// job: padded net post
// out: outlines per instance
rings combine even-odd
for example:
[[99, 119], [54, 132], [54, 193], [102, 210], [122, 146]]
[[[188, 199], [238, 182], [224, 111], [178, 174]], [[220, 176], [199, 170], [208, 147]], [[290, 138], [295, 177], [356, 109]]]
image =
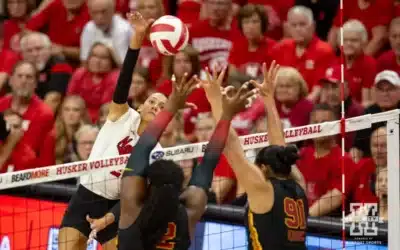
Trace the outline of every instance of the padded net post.
[[387, 135], [388, 155], [387, 153], [388, 161], [387, 159], [388, 165], [388, 215], [389, 219], [388, 224], [388, 249], [400, 249], [400, 239], [399, 241], [400, 232], [400, 169], [399, 165], [400, 161], [399, 154], [400, 150], [399, 145], [399, 118], [397, 115], [397, 119], [392, 119], [388, 120], [387, 125]]

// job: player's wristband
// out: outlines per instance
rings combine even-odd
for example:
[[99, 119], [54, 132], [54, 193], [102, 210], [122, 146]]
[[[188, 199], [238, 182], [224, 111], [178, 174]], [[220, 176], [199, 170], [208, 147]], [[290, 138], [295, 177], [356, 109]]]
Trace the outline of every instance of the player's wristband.
[[135, 67], [137, 62], [140, 50], [139, 49], [135, 50], [129, 48], [125, 57], [122, 67], [114, 93], [113, 98], [113, 102], [119, 104], [123, 104], [127, 102], [130, 87], [133, 73]]

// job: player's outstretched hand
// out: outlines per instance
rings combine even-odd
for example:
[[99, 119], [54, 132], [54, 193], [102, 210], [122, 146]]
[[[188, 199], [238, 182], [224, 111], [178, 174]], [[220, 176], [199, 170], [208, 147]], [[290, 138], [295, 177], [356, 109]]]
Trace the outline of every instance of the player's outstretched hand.
[[186, 99], [197, 86], [199, 82], [197, 75], [192, 76], [189, 80], [188, 73], [185, 73], [182, 79], [178, 80], [178, 81], [173, 78], [172, 83], [173, 87], [171, 95], [169, 97], [168, 102], [166, 106], [172, 110], [170, 111], [176, 111], [183, 108], [188, 107], [195, 107], [191, 104], [186, 103]]
[[223, 81], [225, 76], [226, 71], [226, 67], [218, 74], [216, 67], [213, 68], [212, 73], [210, 73], [210, 71], [208, 67], [206, 69], [206, 74], [207, 80], [204, 81], [200, 81], [200, 86], [205, 90], [206, 96], [208, 100], [210, 103], [221, 100], [222, 96], [221, 91]]
[[105, 228], [114, 222], [109, 219], [107, 222], [106, 216], [102, 217], [103, 218], [94, 219], [87, 215], [86, 218], [87, 221], [90, 225], [91, 230], [92, 230], [88, 238], [88, 244], [95, 239], [96, 239], [97, 235], [97, 233], [104, 229]]
[[148, 20], [144, 19], [142, 15], [138, 12], [134, 11], [127, 14], [127, 19], [128, 21], [131, 25], [134, 31], [132, 37], [131, 42], [131, 46], [133, 42], [134, 47], [140, 47], [143, 40], [147, 35], [153, 22], [156, 20], [152, 19], [148, 19]]
[[249, 83], [244, 83], [236, 92], [234, 86], [229, 86], [224, 89], [222, 93], [222, 98], [223, 116], [228, 119], [231, 119], [239, 112], [250, 105], [252, 100], [255, 99], [256, 95], [258, 91], [257, 89], [249, 90]]
[[273, 61], [270, 66], [268, 70], [267, 71], [266, 65], [267, 64], [263, 63], [263, 76], [264, 78], [262, 83], [260, 83], [254, 80], [251, 80], [250, 83], [259, 90], [260, 95], [265, 99], [265, 98], [274, 100], [274, 91], [276, 78], [278, 71], [280, 67], [276, 62], [277, 61]]

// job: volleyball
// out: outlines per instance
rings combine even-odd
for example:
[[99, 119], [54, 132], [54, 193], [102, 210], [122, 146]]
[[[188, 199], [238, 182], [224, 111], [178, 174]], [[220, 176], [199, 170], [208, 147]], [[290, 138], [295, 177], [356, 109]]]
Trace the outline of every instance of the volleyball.
[[176, 54], [185, 48], [188, 42], [189, 34], [187, 26], [178, 18], [170, 15], [166, 15], [161, 17], [154, 22], [151, 27], [150, 34], [150, 40], [153, 47], [161, 54], [170, 56]]

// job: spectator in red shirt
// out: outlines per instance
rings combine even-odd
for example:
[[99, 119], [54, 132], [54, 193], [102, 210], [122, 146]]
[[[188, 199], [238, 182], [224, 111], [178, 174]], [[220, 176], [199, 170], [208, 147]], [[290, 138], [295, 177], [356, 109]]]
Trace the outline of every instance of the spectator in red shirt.
[[52, 0], [48, 5], [33, 16], [27, 23], [26, 28], [29, 30], [39, 31], [46, 27], [47, 27], [47, 34], [52, 42], [52, 55], [65, 56], [68, 61], [75, 64], [79, 62], [79, 47], [81, 34], [85, 25], [90, 19], [87, 6], [85, 0]]
[[[313, 139], [313, 145], [303, 148], [300, 153], [300, 158], [297, 163], [299, 169], [305, 178], [306, 186], [306, 191], [309, 202], [310, 212], [310, 216], [322, 216], [332, 214], [335, 210], [339, 208], [342, 202], [342, 179], [340, 163], [341, 155], [341, 148], [337, 145], [335, 136], [326, 136]], [[311, 114], [311, 123], [320, 123], [332, 121], [337, 119], [334, 111], [329, 106], [322, 104], [316, 106]], [[349, 155], [345, 155], [346, 190], [350, 184], [353, 176], [352, 174], [356, 166]]]
[[[51, 109], [34, 94], [34, 91], [37, 85], [37, 71], [34, 65], [26, 61], [22, 61], [17, 63], [11, 76], [9, 82], [11, 89], [11, 94], [1, 98], [0, 101], [0, 112], [11, 109], [21, 115], [24, 120], [22, 125], [25, 131], [21, 141], [30, 146], [36, 154], [38, 166], [54, 165], [54, 155], [47, 154], [46, 149], [43, 145], [43, 141], [54, 126], [54, 115]], [[54, 143], [46, 146], [54, 148]]]
[[[205, 7], [207, 11], [207, 19], [194, 23], [190, 29], [190, 42], [194, 48], [198, 50], [200, 54], [200, 61], [203, 67], [208, 67], [212, 69], [217, 65], [227, 65], [230, 50], [231, 50], [233, 41], [239, 37], [240, 33], [232, 20], [230, 13], [232, 9], [232, 0], [207, 0], [205, 3]], [[204, 79], [205, 75], [203, 73], [200, 77]]]
[[244, 36], [244, 38], [235, 40], [229, 55], [229, 64], [232, 69], [256, 78], [261, 74], [261, 65], [266, 62], [268, 67], [272, 60], [270, 54], [271, 49], [276, 43], [275, 41], [265, 36], [268, 26], [268, 18], [265, 13], [265, 10], [260, 6], [250, 4], [241, 8], [238, 15], [238, 21], [240, 29]]
[[[281, 67], [278, 72], [277, 77], [275, 92], [276, 106], [284, 128], [294, 127], [307, 125], [309, 122], [311, 112], [313, 108], [313, 103], [306, 99], [308, 92], [306, 83], [300, 73], [295, 68], [289, 67]], [[252, 106], [240, 114], [242, 121], [248, 121], [249, 124], [254, 124], [254, 122], [265, 115], [265, 108], [262, 99], [256, 99]]]
[[[172, 58], [172, 62], [168, 65], [167, 70], [168, 74], [168, 78], [171, 79], [173, 74], [178, 82], [182, 77], [183, 77], [184, 73], [188, 73], [188, 77], [195, 75], [199, 75], [201, 68], [199, 58], [199, 53], [194, 49], [190, 46], [187, 46], [184, 50], [178, 53]], [[193, 91], [188, 97], [187, 101], [193, 103], [197, 106], [197, 110], [190, 109], [189, 112], [184, 112], [184, 129], [188, 140], [192, 141], [194, 140], [193, 133], [194, 128], [194, 124], [192, 120], [196, 117], [198, 113], [210, 112], [211, 108], [208, 101], [202, 88], [198, 88]], [[172, 89], [172, 84], [171, 80], [165, 80], [158, 86], [156, 90], [161, 93], [167, 96], [171, 95]]]
[[68, 96], [64, 99], [56, 118], [55, 127], [55, 135], [56, 141], [55, 152], [56, 164], [68, 163], [72, 161], [73, 147], [73, 143], [74, 135], [79, 129], [83, 125], [90, 122], [89, 118], [84, 100], [79, 96]]
[[[216, 196], [216, 200], [218, 204], [224, 203], [228, 202], [235, 197], [236, 190], [235, 189], [236, 182], [236, 178], [234, 173], [226, 159], [222, 154], [220, 160], [215, 170], [212, 185], [212, 189]], [[196, 123], [195, 134], [199, 142], [204, 142], [210, 140], [216, 125], [214, 120], [210, 113], [198, 116]]]
[[178, 3], [177, 17], [180, 18], [190, 29], [190, 26], [201, 18], [201, 13], [200, 15], [202, 8], [203, 0], [179, 0]]
[[[145, 19], [153, 19], [155, 20], [164, 15], [165, 13], [164, 5], [162, 0], [137, 0], [137, 11], [139, 11]], [[143, 42], [140, 52], [139, 59], [139, 65], [144, 68], [149, 68], [150, 63], [153, 59], [162, 58], [152, 46], [150, 41], [147, 37]]]
[[287, 35], [285, 24], [288, 12], [290, 8], [294, 6], [295, 2], [294, 0], [267, 0], [269, 1], [261, 0], [247, 0], [247, 4], [255, 4], [262, 5], [265, 9], [269, 21], [269, 25], [267, 35], [272, 38], [276, 40], [280, 40], [283, 36]]
[[[364, 114], [375, 114], [395, 109], [400, 109], [400, 79], [398, 74], [393, 71], [386, 70], [377, 74], [375, 81], [374, 91], [375, 95], [375, 104], [370, 106], [365, 109]], [[370, 157], [371, 154], [369, 146], [369, 139], [373, 130], [377, 128], [385, 125], [385, 122], [380, 122], [378, 123], [374, 123], [371, 125], [371, 129], [366, 129], [357, 131], [353, 146], [350, 151], [355, 162], [357, 162], [363, 157]]]
[[21, 140], [25, 132], [22, 126], [23, 118], [17, 113], [11, 110], [7, 110], [1, 115], [1, 119], [0, 121], [1, 125], [0, 152], [0, 173], [16, 171], [28, 169], [37, 167], [36, 154], [31, 147]]
[[292, 38], [281, 41], [274, 49], [272, 53], [275, 60], [282, 66], [290, 66], [296, 68], [302, 75], [308, 86], [309, 94], [307, 98], [308, 99], [314, 102], [318, 100], [321, 88], [318, 84], [319, 80], [324, 74], [326, 69], [334, 58], [334, 54], [330, 45], [320, 40], [315, 34], [315, 25], [312, 12], [310, 9], [303, 6], [295, 6], [288, 12], [288, 30]]
[[12, 71], [14, 65], [19, 59], [19, 55], [14, 52], [10, 50], [4, 48], [3, 44], [4, 42], [3, 36], [4, 26], [3, 24], [4, 18], [0, 16], [0, 94], [1, 92], [0, 97], [1, 96], [3, 88], [4, 87], [7, 80]]
[[378, 58], [377, 62], [378, 72], [384, 71], [385, 70], [389, 70], [394, 71], [400, 74], [400, 17], [396, 17], [398, 18], [393, 19], [390, 25], [389, 32], [389, 39], [391, 48], [392, 49], [386, 52], [385, 52]]
[[16, 51], [19, 51], [19, 47], [20, 33], [23, 29], [26, 23], [29, 18], [31, 13], [34, 8], [32, 1], [26, 0], [8, 0], [4, 2], [6, 3], [5, 14], [8, 19], [4, 23], [4, 48]]
[[[325, 77], [321, 81], [322, 88], [321, 95], [320, 103], [324, 103], [328, 105], [336, 112], [336, 116], [339, 117], [341, 116], [341, 97], [340, 93], [341, 71], [341, 67], [338, 65], [327, 69]], [[363, 107], [349, 95], [349, 90], [348, 83], [346, 80], [344, 83], [344, 95], [345, 117], [347, 118], [356, 117], [362, 115], [364, 111]], [[353, 145], [355, 133], [346, 133], [345, 140], [345, 148], [348, 152]], [[340, 139], [340, 136], [337, 137]]]
[[150, 80], [148, 71], [145, 69], [140, 67], [136, 67], [134, 72], [132, 78], [131, 86], [130, 87], [128, 99], [131, 104], [132, 108], [136, 110], [140, 107], [139, 106], [143, 104], [152, 91], [151, 90], [152, 85]]
[[306, 99], [308, 92], [307, 85], [300, 73], [294, 68], [290, 67], [283, 67], [279, 69], [276, 81], [275, 96], [277, 103], [277, 109], [280, 115], [281, 121], [283, 124], [284, 128], [288, 128], [307, 125], [310, 119], [310, 114], [313, 108], [313, 103]]
[[[387, 27], [394, 16], [393, 0], [345, 0], [343, 8], [343, 23], [351, 19], [356, 19], [363, 23], [366, 28], [368, 33], [369, 41], [365, 49], [365, 54], [372, 56], [377, 56], [383, 49], [387, 41]], [[338, 11], [334, 21], [334, 25], [329, 33], [328, 38], [329, 43], [335, 48], [337, 47], [337, 36], [340, 25], [341, 27], [340, 12]]]
[[387, 195], [388, 189], [388, 185], [387, 168], [385, 168], [378, 171], [377, 170], [375, 185], [375, 195], [378, 197], [379, 201], [378, 210], [379, 208], [379, 217], [383, 219], [384, 221], [388, 221], [388, 193]]
[[111, 101], [113, 93], [119, 73], [119, 67], [120, 63], [114, 53], [112, 48], [106, 44], [101, 42], [95, 43], [90, 51], [88, 59], [87, 66], [77, 69], [72, 76], [68, 86], [67, 95], [79, 95], [85, 100], [92, 122], [96, 122], [98, 118], [98, 113], [101, 106], [103, 104]]
[[372, 104], [372, 92], [371, 88], [373, 87], [374, 80], [377, 73], [377, 69], [376, 60], [363, 52], [368, 41], [367, 32], [364, 25], [359, 20], [348, 20], [343, 26], [343, 49], [345, 68], [345, 76], [349, 84], [349, 88], [350, 94], [354, 99], [365, 107], [367, 107]]
[[85, 124], [78, 129], [74, 135], [74, 139], [76, 144], [75, 153], [72, 158], [72, 162], [75, 161], [83, 161], [88, 160], [90, 154], [97, 136], [99, 132], [99, 128], [93, 125], [87, 124]]
[[51, 42], [48, 36], [42, 33], [32, 32], [24, 36], [21, 40], [21, 53], [23, 59], [36, 65], [36, 67], [39, 72], [39, 76], [38, 85], [35, 91], [37, 95], [56, 111], [61, 102], [62, 96], [64, 96], [73, 70], [69, 64], [64, 59], [57, 56], [51, 56]]
[[362, 159], [358, 163], [356, 175], [359, 177], [354, 179], [351, 190], [353, 198], [352, 202], [369, 203], [376, 203], [380, 197], [376, 195], [376, 187], [374, 186], [376, 179], [377, 174], [381, 171], [387, 169], [387, 137], [386, 126], [375, 129], [371, 135], [369, 145], [371, 153], [371, 157]]

